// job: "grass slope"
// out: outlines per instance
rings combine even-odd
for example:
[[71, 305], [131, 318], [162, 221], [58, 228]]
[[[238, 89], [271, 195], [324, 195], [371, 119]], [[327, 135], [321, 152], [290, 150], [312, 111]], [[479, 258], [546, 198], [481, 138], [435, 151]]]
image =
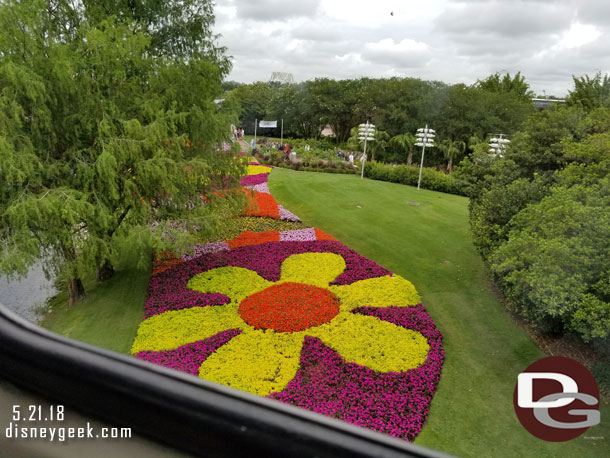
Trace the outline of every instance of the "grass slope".
[[150, 274], [150, 269], [142, 270], [131, 269], [116, 272], [112, 279], [96, 284], [92, 281], [85, 285], [88, 295], [86, 299], [72, 307], [67, 307], [67, 297], [65, 292], [59, 294], [51, 300], [49, 310], [40, 326], [42, 326], [61, 335], [125, 354], [129, 354], [139, 324], [142, 320], [144, 315], [144, 305], [147, 285]]
[[[278, 202], [302, 218], [306, 225], [316, 226], [328, 232], [360, 253], [412, 281], [422, 296], [422, 300], [444, 335], [444, 343], [447, 356], [439, 389], [433, 400], [428, 423], [416, 440], [418, 444], [469, 457], [527, 456], [544, 457], [608, 457], [610, 452], [610, 407], [602, 404], [601, 424], [588, 430], [584, 436], [567, 443], [548, 443], [537, 439], [524, 430], [515, 416], [512, 398], [517, 375], [531, 363], [544, 356], [535, 343], [514, 322], [496, 296], [485, 267], [471, 241], [467, 215], [467, 199], [397, 184], [365, 180], [349, 175], [333, 175], [276, 169], [270, 174], [269, 187]], [[600, 440], [591, 440], [586, 437], [604, 437]]]

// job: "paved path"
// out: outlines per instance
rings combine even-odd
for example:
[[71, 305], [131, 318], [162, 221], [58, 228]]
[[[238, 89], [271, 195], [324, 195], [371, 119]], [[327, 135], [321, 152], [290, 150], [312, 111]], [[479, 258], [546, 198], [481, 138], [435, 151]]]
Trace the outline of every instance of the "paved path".
[[250, 147], [248, 143], [247, 143], [242, 139], [237, 139], [238, 143], [241, 145], [242, 149], [241, 151], [246, 152], [248, 152]]

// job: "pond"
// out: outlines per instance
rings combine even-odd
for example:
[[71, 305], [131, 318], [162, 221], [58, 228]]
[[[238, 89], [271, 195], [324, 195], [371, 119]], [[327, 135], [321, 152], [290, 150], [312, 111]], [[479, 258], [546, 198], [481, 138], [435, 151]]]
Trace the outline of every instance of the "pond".
[[23, 318], [30, 322], [37, 324], [40, 318], [47, 299], [57, 293], [52, 281], [46, 279], [40, 263], [33, 266], [25, 277], [18, 279], [7, 280], [7, 277], [0, 277], [0, 303], [16, 313]]

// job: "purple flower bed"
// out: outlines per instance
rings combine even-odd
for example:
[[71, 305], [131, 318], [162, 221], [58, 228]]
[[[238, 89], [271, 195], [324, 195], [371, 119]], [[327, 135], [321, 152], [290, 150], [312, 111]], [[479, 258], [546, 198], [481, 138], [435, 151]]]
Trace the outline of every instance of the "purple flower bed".
[[280, 234], [280, 241], [315, 241], [316, 237], [315, 228], [307, 228], [305, 229], [294, 230], [288, 231], [282, 231]]
[[224, 250], [228, 250], [231, 248], [227, 242], [213, 242], [211, 243], [203, 244], [193, 246], [193, 254], [184, 254], [181, 258], [187, 261], [198, 257], [202, 255], [202, 254], [216, 252]]
[[412, 441], [421, 430], [427, 418], [432, 397], [438, 385], [445, 354], [442, 345], [442, 335], [422, 304], [412, 307], [393, 307], [387, 308], [361, 307], [353, 312], [379, 318], [406, 328], [421, 332], [428, 340], [430, 351], [424, 364], [418, 368], [401, 373], [380, 373], [353, 363], [347, 363], [334, 351], [315, 338], [307, 337], [301, 355], [301, 365], [297, 375], [282, 392], [270, 394], [271, 398], [358, 425]]
[[256, 185], [250, 186], [244, 186], [247, 188], [257, 192], [268, 194], [270, 194], [269, 187], [268, 189], [268, 185], [265, 181], [265, 183], [261, 183]]
[[[162, 274], [158, 274], [150, 278], [152, 279], [149, 283], [148, 296], [145, 305], [145, 319], [168, 311], [185, 309], [189, 308], [222, 305], [231, 301], [227, 296], [219, 293], [212, 293], [204, 294], [184, 288], [179, 291], [169, 291], [165, 292], [158, 289], [151, 289], [153, 279]], [[174, 270], [170, 268], [163, 273]], [[155, 294], [150, 294], [152, 290]]]
[[162, 351], [143, 351], [134, 355], [136, 358], [193, 375], [198, 375], [201, 364], [215, 351], [234, 337], [242, 332], [238, 330], [227, 330], [205, 340], [191, 343], [172, 350]]
[[292, 221], [296, 222], [300, 221], [300, 218], [288, 210], [286, 209], [281, 205], [279, 205], [279, 210], [280, 220]]

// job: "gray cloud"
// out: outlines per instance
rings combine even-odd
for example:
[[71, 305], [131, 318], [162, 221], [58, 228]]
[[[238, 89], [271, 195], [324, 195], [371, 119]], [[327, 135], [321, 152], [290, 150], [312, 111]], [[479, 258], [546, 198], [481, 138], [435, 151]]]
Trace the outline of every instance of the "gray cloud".
[[[417, 7], [413, 7], [413, 14], [403, 13], [374, 20], [370, 15], [356, 16], [358, 5], [352, 2], [344, 3], [351, 13], [345, 16], [338, 14], [339, 0], [311, 0], [297, 3], [282, 3], [277, 1], [247, 2], [243, 0], [218, 0], [216, 31], [224, 35], [220, 41], [234, 58], [234, 67], [229, 79], [245, 82], [268, 79], [273, 71], [291, 71], [297, 81], [320, 77], [341, 78], [410, 76], [453, 83], [471, 84], [497, 71], [522, 72], [535, 92], [562, 95], [572, 88], [572, 76], [610, 70], [610, 2], [587, 0], [529, 0], [502, 1], [468, 0], [461, 1], [427, 0], [427, 12], [416, 14]], [[594, 28], [589, 40], [577, 40], [583, 27]], [[377, 9], [389, 4], [389, 0], [378, 0]], [[331, 1], [334, 13], [327, 8]]]
[[255, 1], [249, 0], [234, 0], [233, 4], [237, 7], [237, 16], [241, 19], [261, 21], [265, 22], [270, 21], [299, 17], [311, 17], [316, 15], [320, 2], [319, 0], [300, 0], [297, 2], [288, 2], [280, 0], [259, 0]]
[[543, 2], [472, 2], [460, 7], [450, 7], [436, 19], [435, 29], [439, 32], [457, 37], [475, 34], [491, 36], [501, 36], [507, 38], [530, 36], [531, 37], [553, 33], [569, 27], [573, 14], [570, 9], [561, 4], [557, 5]]

